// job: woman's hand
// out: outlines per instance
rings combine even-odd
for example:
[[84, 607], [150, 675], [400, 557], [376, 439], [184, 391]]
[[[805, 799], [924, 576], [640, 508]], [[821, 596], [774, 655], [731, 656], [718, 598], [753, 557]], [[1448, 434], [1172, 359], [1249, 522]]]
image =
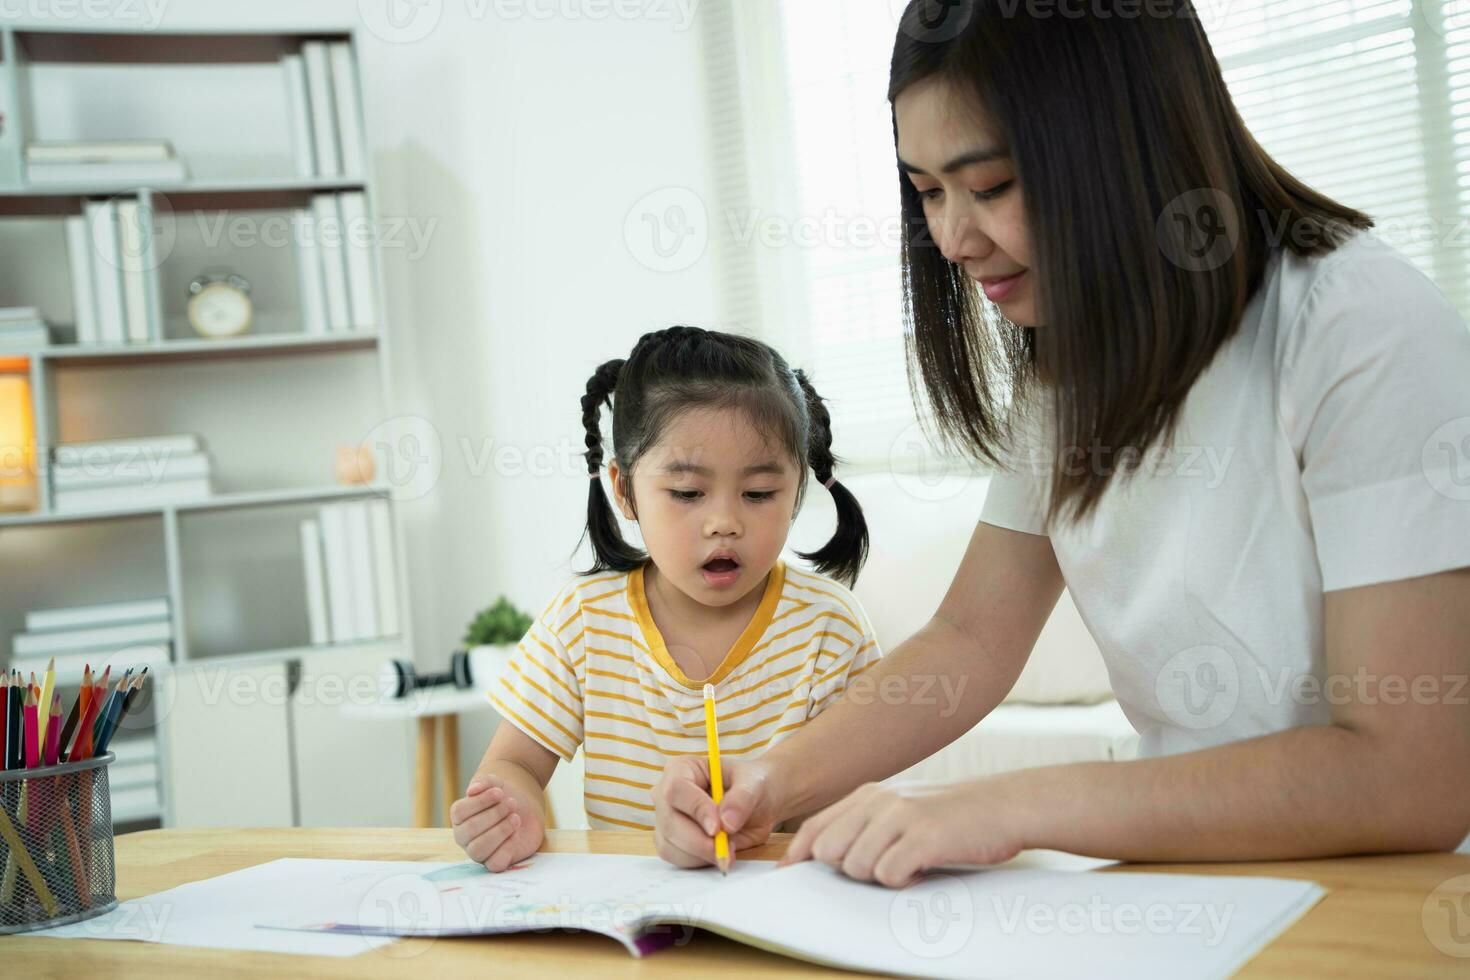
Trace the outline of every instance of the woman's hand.
[[794, 837], [780, 866], [815, 858], [854, 879], [877, 882], [894, 889], [906, 885], [926, 870], [951, 865], [994, 864], [1011, 858], [1023, 848], [1019, 825], [1000, 780], [988, 779], [945, 786], [887, 786], [870, 782], [807, 820]]
[[655, 845], [660, 858], [685, 869], [715, 864], [713, 837], [722, 823], [729, 836], [732, 851], [737, 852], [765, 842], [780, 817], [780, 804], [769, 764], [759, 760], [742, 761], [726, 760], [721, 768], [725, 786], [722, 801], [717, 807], [711, 798], [708, 760], [704, 756], [686, 755], [670, 760], [652, 791], [655, 808]]
[[518, 798], [517, 789], [509, 781], [498, 776], [480, 773], [471, 780], [465, 797], [454, 802], [449, 811], [456, 843], [463, 848], [469, 857], [492, 872], [500, 872], [536, 852], [544, 839], [544, 827], [540, 809], [535, 803]]

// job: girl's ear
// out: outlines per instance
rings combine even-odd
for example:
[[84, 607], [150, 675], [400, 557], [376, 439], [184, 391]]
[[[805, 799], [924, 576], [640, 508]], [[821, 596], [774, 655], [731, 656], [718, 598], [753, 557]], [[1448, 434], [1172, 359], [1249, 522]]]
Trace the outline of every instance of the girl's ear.
[[609, 481], [613, 488], [615, 501], [619, 510], [625, 519], [637, 523], [637, 516], [623, 491], [623, 485], [622, 474], [616, 461], [610, 461], [607, 465]]

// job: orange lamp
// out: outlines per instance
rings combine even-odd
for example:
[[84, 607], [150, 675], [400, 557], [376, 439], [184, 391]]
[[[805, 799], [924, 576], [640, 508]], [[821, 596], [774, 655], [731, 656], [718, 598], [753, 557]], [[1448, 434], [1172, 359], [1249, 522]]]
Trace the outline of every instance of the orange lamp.
[[0, 511], [16, 511], [33, 510], [37, 505], [36, 460], [36, 441], [28, 358], [0, 358]]

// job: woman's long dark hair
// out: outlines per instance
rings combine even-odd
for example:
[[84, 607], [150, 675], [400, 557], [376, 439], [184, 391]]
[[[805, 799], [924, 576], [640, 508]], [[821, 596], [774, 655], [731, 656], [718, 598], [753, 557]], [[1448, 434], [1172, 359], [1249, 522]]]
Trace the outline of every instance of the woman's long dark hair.
[[823, 401], [803, 371], [792, 369], [776, 350], [755, 339], [685, 326], [676, 326], [642, 336], [628, 358], [611, 360], [600, 366], [589, 379], [581, 403], [590, 480], [585, 538], [590, 539], [596, 557], [588, 573], [632, 570], [648, 559], [645, 554], [625, 541], [600, 477], [604, 457], [600, 409], [611, 401], [613, 450], [620, 469], [620, 491], [636, 510], [631, 477], [637, 461], [657, 443], [671, 421], [684, 411], [704, 407], [740, 409], [752, 425], [790, 453], [800, 472], [796, 504], [799, 508], [805, 492], [808, 466], [819, 482], [829, 483], [837, 514], [837, 527], [831, 539], [814, 553], [797, 553], [819, 571], [849, 585], [854, 584], [868, 554], [869, 536], [863, 512], [854, 495], [832, 477], [837, 461], [832, 452], [831, 420]]
[[1047, 516], [1084, 517], [1098, 502], [1113, 475], [1159, 440], [1170, 440], [1187, 392], [1237, 327], [1274, 247], [1282, 246], [1302, 256], [1330, 252], [1371, 219], [1308, 188], [1277, 164], [1250, 135], [1232, 101], [1197, 14], [1189, 0], [1055, 5], [1047, 18], [1029, 14], [1025, 0], [913, 0], [903, 15], [891, 63], [889, 100], [919, 82], [934, 78], [986, 115], [1007, 145], [1025, 201], [1040, 328], [1016, 325], [989, 312], [965, 270], [945, 259], [929, 236], [919, 194], [899, 170], [905, 233], [902, 252], [910, 381], [916, 401], [927, 400], [943, 438], [1001, 466], [1015, 431], [1014, 405], [1048, 405], [1055, 424], [1055, 460], [1082, 448], [1103, 466], [1055, 468]]

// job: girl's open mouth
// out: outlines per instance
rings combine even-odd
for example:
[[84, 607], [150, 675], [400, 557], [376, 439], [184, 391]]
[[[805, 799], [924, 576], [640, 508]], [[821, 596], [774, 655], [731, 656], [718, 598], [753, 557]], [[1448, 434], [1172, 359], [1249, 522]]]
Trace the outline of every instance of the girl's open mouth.
[[739, 579], [740, 565], [737, 560], [726, 557], [717, 557], [705, 563], [702, 567], [702, 573], [708, 585], [715, 588], [727, 587]]

